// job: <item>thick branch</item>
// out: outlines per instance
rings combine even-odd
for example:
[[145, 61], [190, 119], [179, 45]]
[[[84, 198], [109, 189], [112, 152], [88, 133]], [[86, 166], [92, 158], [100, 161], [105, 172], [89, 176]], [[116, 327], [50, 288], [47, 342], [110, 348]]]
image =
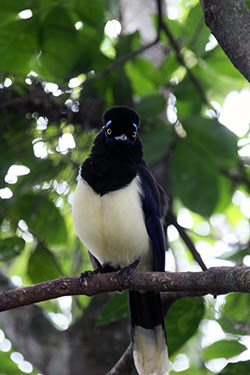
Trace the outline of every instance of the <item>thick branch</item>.
[[[129, 281], [125, 280], [123, 289], [161, 291], [162, 292], [193, 292], [216, 295], [237, 292], [250, 293], [250, 267], [215, 267], [203, 272], [178, 272], [174, 273], [166, 272], [134, 272], [131, 276]], [[84, 279], [81, 287], [79, 284], [79, 277], [72, 277], [57, 279], [27, 287], [4, 292], [0, 294], [0, 312], [17, 307], [39, 302], [67, 295], [77, 295], [82, 294], [90, 296], [104, 292], [121, 291], [121, 285], [120, 287], [121, 277], [116, 273], [102, 274], [93, 275]]]
[[206, 23], [222, 48], [235, 67], [239, 70], [246, 79], [250, 82], [250, 13], [246, 5], [243, 0], [200, 0], [201, 5], [203, 10]]

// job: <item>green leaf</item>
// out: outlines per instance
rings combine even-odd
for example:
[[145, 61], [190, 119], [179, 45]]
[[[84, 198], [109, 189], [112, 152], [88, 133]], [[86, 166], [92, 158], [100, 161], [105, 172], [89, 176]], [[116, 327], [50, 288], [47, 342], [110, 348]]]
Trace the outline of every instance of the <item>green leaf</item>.
[[246, 361], [241, 361], [237, 363], [230, 363], [218, 374], [229, 375], [249, 375], [250, 373], [250, 360]]
[[215, 342], [203, 350], [203, 356], [205, 361], [207, 361], [211, 359], [220, 358], [225, 358], [227, 359], [238, 355], [247, 349], [245, 345], [243, 345], [237, 341], [233, 340], [222, 340]]
[[128, 61], [125, 65], [125, 70], [131, 82], [132, 88], [133, 86], [133, 91], [135, 95], [144, 96], [155, 95], [159, 93], [158, 86], [160, 83], [162, 75], [161, 73], [156, 71], [152, 63], [144, 59], [138, 59], [140, 60]]
[[39, 57], [33, 60], [34, 70], [45, 77], [48, 80], [65, 82], [65, 79], [70, 78], [70, 71], [73, 67], [78, 54], [78, 35], [74, 25], [74, 23], [69, 14], [63, 7], [58, 7], [50, 11], [44, 19], [40, 29], [40, 43], [39, 48], [40, 52]]
[[138, 31], [135, 31], [134, 33], [122, 35], [121, 36], [116, 46], [117, 58], [122, 57], [120, 56], [126, 55], [134, 50], [139, 47], [140, 37], [140, 35]]
[[187, 136], [190, 142], [198, 148], [200, 148], [205, 152], [209, 154], [209, 157], [213, 159], [219, 167], [226, 167], [234, 165], [238, 162], [238, 154], [237, 139], [236, 135], [223, 125], [219, 123], [216, 119], [210, 119], [199, 116], [193, 116], [182, 121], [183, 126], [187, 132]]
[[249, 325], [250, 323], [250, 317], [249, 313], [250, 309], [250, 296], [249, 294], [237, 293], [230, 293], [226, 298], [226, 303], [223, 307], [223, 313], [229, 318], [235, 321], [236, 322], [241, 322]]
[[1, 239], [0, 242], [0, 261], [7, 261], [19, 255], [24, 248], [25, 246], [25, 242], [22, 238], [18, 237], [9, 237], [11, 238]]
[[15, 201], [12, 209], [12, 213], [18, 220], [23, 219], [27, 224], [32, 233], [33, 233], [46, 242], [46, 243], [58, 245], [65, 244], [67, 240], [67, 231], [65, 223], [60, 211], [52, 202], [43, 195], [39, 194], [31, 193], [20, 195]]
[[171, 169], [171, 177], [173, 185], [173, 189], [185, 205], [193, 211], [205, 216], [210, 216], [212, 213], [217, 203], [219, 195], [218, 182], [218, 176], [217, 171], [210, 159], [202, 151], [197, 149], [190, 143], [188, 139], [179, 139], [174, 152]]
[[25, 9], [28, 9], [30, 6], [30, 0], [21, 0], [23, 1], [17, 0], [12, 0], [11, 2], [1, 1], [0, 4], [0, 24], [3, 25], [3, 23], [8, 22], [12, 20], [16, 20], [18, 13]]
[[37, 47], [38, 21], [37, 17], [33, 16], [32, 18], [24, 20], [20, 19], [6, 24], [1, 27], [0, 38], [0, 71], [5, 72], [22, 73], [27, 74], [32, 69], [30, 64], [31, 58], [35, 58], [37, 51]]
[[91, 0], [93, 1], [85, 0], [76, 0], [75, 3], [75, 9], [80, 18], [83, 22], [88, 24], [93, 27], [98, 28], [102, 33], [105, 23], [105, 19], [104, 15], [105, 7], [105, 1], [101, 0]]
[[97, 320], [96, 325], [98, 326], [102, 325], [106, 325], [113, 322], [118, 320], [128, 315], [128, 298], [127, 291], [122, 292], [124, 293], [117, 293], [105, 304], [100, 313]]
[[169, 356], [181, 348], [187, 340], [195, 334], [202, 318], [204, 313], [204, 302], [202, 298], [198, 297], [188, 298], [179, 300], [173, 304], [169, 310], [167, 315], [165, 319], [165, 324], [167, 335], [168, 344], [169, 352]]
[[170, 145], [175, 135], [173, 131], [173, 128], [165, 125], [162, 125], [150, 130], [151, 131], [142, 132], [140, 137], [142, 141], [145, 160], [149, 163], [154, 163], [161, 159], [168, 151]]
[[[18, 375], [20, 374], [20, 370], [18, 369], [18, 365], [11, 360], [10, 359], [10, 354], [11, 353], [7, 352], [0, 351], [0, 360], [1, 366], [0, 371], [0, 375]], [[31, 375], [35, 375], [33, 371]]]
[[178, 114], [178, 117], [181, 122], [186, 118], [194, 114], [200, 114], [203, 104], [203, 102], [200, 93], [197, 88], [191, 80], [189, 76], [186, 76], [179, 84], [174, 87], [173, 92], [177, 99], [176, 106]]
[[205, 24], [204, 19], [204, 15], [201, 8], [200, 3], [192, 7], [188, 15], [187, 19], [185, 23], [185, 28], [186, 32], [185, 34], [187, 38], [185, 44], [189, 48], [194, 52], [197, 57], [199, 57], [205, 54], [205, 47], [209, 40], [210, 32], [209, 28]]
[[232, 202], [232, 181], [231, 181], [226, 177], [222, 175], [220, 175], [218, 176], [219, 186], [219, 197], [218, 202], [215, 208], [214, 212], [216, 213], [216, 212], [220, 213], [226, 210], [226, 208], [231, 206]]
[[53, 253], [46, 249], [39, 243], [36, 248], [29, 258], [28, 265], [28, 269], [27, 273], [33, 283], [38, 283], [49, 280], [59, 278], [61, 275], [56, 265], [56, 261]]
[[139, 113], [142, 118], [142, 119], [149, 120], [156, 117], [158, 115], [162, 113], [166, 108], [166, 101], [164, 97], [160, 95], [155, 95], [153, 96], [147, 96], [143, 98], [140, 102], [134, 105], [134, 109]]
[[[216, 73], [218, 77], [223, 76], [228, 76], [231, 80], [238, 80], [242, 82], [243, 84], [244, 78], [241, 74], [234, 66], [231, 62], [226, 56], [221, 47], [218, 45], [217, 47], [212, 50], [207, 54], [205, 59], [206, 61], [212, 68]], [[232, 86], [232, 81], [231, 82], [231, 88]], [[237, 82], [233, 82], [234, 84]]]

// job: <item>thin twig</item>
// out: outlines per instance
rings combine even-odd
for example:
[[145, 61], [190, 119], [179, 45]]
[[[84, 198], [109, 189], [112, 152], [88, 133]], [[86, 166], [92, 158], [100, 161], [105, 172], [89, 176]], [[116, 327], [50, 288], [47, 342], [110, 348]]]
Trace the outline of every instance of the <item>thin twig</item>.
[[102, 78], [111, 71], [118, 67], [122, 66], [123, 65], [128, 61], [140, 54], [142, 53], [153, 46], [158, 43], [159, 39], [157, 35], [157, 38], [153, 41], [145, 45], [140, 48], [125, 55], [117, 59], [112, 63], [109, 65], [102, 71], [98, 73], [94, 76], [89, 76], [91, 77], [87, 78], [83, 84], [83, 87], [91, 83], [93, 83], [101, 79]]
[[130, 344], [124, 353], [119, 360], [115, 365], [106, 375], [114, 375], [127, 374], [131, 374], [135, 367], [134, 368], [134, 363], [132, 353], [132, 343], [130, 343]]
[[185, 61], [184, 57], [178, 44], [174, 38], [174, 37], [166, 23], [164, 22], [162, 12], [162, 7], [161, 0], [156, 0], [158, 11], [160, 29], [164, 31], [169, 40], [172, 47], [175, 51], [176, 53], [177, 59], [181, 65], [185, 68], [190, 79], [193, 83], [194, 85], [197, 89], [204, 103], [209, 107], [214, 110], [217, 115], [217, 112], [207, 98], [202, 86], [199, 81], [188, 66], [187, 65]]
[[167, 216], [167, 223], [168, 225], [171, 224], [175, 226], [175, 227], [178, 231], [182, 239], [192, 254], [194, 258], [200, 266], [203, 271], [205, 271], [208, 269], [207, 268], [200, 255], [196, 249], [194, 244], [190, 238], [187, 234], [184, 228], [178, 224], [177, 220], [173, 214], [170, 211]]

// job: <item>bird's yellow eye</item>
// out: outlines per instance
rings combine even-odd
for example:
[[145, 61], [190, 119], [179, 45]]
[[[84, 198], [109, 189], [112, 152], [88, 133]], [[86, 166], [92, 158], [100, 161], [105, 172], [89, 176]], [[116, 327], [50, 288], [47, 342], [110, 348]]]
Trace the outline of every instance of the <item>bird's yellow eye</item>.
[[132, 137], [135, 138], [137, 134], [137, 132], [135, 131], [132, 133]]
[[107, 130], [107, 134], [110, 135], [111, 135], [112, 132], [111, 128], [108, 128]]

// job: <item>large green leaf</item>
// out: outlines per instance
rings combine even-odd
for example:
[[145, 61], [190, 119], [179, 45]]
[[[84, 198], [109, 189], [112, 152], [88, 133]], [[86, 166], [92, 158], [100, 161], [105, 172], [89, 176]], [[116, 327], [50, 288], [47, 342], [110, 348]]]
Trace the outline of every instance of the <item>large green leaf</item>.
[[185, 46], [189, 48], [194, 52], [197, 57], [199, 57], [205, 54], [205, 47], [208, 42], [209, 38], [210, 32], [209, 28], [205, 24], [204, 19], [204, 15], [201, 8], [200, 4], [195, 5], [197, 6], [192, 7], [188, 15], [187, 19], [185, 23], [185, 28], [186, 32], [185, 35], [186, 37]]
[[225, 358], [227, 359], [238, 355], [247, 349], [245, 345], [243, 345], [237, 341], [235, 340], [221, 340], [216, 342], [215, 342], [203, 350], [203, 356], [205, 361], [206, 361], [217, 358]]
[[0, 261], [7, 261], [15, 257], [20, 254], [20, 252], [24, 249], [25, 243], [25, 242], [22, 238], [18, 237], [14, 236], [16, 237], [12, 237], [4, 239], [0, 239]]
[[184, 127], [187, 132], [187, 136], [190, 142], [198, 148], [209, 155], [208, 157], [213, 159], [219, 167], [235, 166], [238, 162], [237, 143], [237, 139], [236, 135], [223, 125], [219, 123], [216, 119], [210, 119], [206, 118], [196, 115], [183, 120], [182, 123]]
[[203, 105], [203, 101], [200, 92], [191, 80], [189, 76], [186, 76], [180, 83], [173, 88], [173, 92], [177, 99], [176, 105], [178, 114], [178, 117], [181, 122], [186, 118], [194, 114], [200, 113]]
[[46, 197], [44, 195], [32, 193], [29, 193], [24, 195], [20, 195], [15, 201], [11, 212], [17, 220], [23, 219], [27, 224], [30, 230], [30, 231], [49, 244], [65, 244], [67, 239], [67, 232], [65, 222], [63, 218], [59, 209]]
[[0, 1], [0, 22], [2, 26], [5, 22], [9, 22], [17, 19], [17, 17], [18, 13], [25, 9], [29, 9], [31, 1], [29, 0], [13, 0], [10, 2], [4, 1]]
[[128, 315], [128, 298], [127, 291], [122, 292], [124, 293], [117, 293], [105, 304], [100, 313], [96, 322], [97, 326], [102, 325], [106, 325], [113, 322], [118, 320]]
[[75, 0], [75, 9], [80, 18], [83, 22], [88, 24], [98, 29], [102, 32], [105, 24], [105, 15], [104, 17], [105, 5], [106, 1], [100, 0], [91, 0], [93, 1], [85, 0]]
[[32, 18], [24, 20], [20, 19], [7, 23], [0, 28], [0, 71], [5, 72], [22, 73], [27, 74], [31, 70], [31, 66], [30, 62], [32, 58], [35, 58], [38, 53], [38, 43], [37, 39], [38, 31], [38, 18], [33, 16]]
[[155, 95], [153, 96], [147, 96], [143, 97], [139, 103], [135, 104], [134, 109], [139, 113], [142, 118], [146, 120], [150, 120], [163, 112], [166, 108], [166, 101], [164, 97], [160, 95]]
[[190, 143], [188, 139], [179, 139], [175, 149], [171, 169], [171, 176], [173, 185], [173, 189], [178, 197], [180, 198], [185, 205], [193, 211], [205, 216], [211, 215], [217, 203], [219, 195], [218, 182], [218, 173], [212, 161], [202, 151], [197, 149]]
[[141, 133], [141, 138], [143, 145], [144, 156], [145, 160], [149, 163], [153, 163], [159, 161], [163, 156], [167, 154], [170, 145], [175, 135], [172, 127], [166, 126], [167, 125], [162, 125], [148, 131]]
[[38, 283], [49, 280], [59, 278], [61, 275], [56, 265], [56, 261], [53, 253], [46, 249], [39, 243], [36, 248], [29, 258], [28, 264], [28, 268], [27, 273], [33, 283]]
[[229, 318], [236, 322], [241, 322], [249, 325], [250, 323], [250, 317], [249, 313], [250, 309], [250, 296], [249, 294], [237, 293], [232, 293], [226, 297], [226, 303], [223, 307], [223, 313]]
[[70, 71], [73, 67], [77, 57], [79, 45], [78, 44], [78, 35], [69, 12], [63, 7], [58, 7], [49, 11], [41, 24], [39, 37], [40, 41], [39, 50], [40, 50], [39, 57], [33, 61], [35, 71], [42, 75], [48, 80], [60, 82], [71, 77]]
[[[121, 36], [119, 39], [118, 43], [116, 45], [117, 58], [122, 57], [120, 56], [126, 55], [134, 50], [139, 47], [140, 37], [140, 35], [138, 31], [135, 31], [134, 33], [122, 35]], [[136, 63], [136, 61], [133, 62]]]
[[249, 375], [250, 373], [250, 360], [246, 361], [241, 361], [237, 363], [229, 363], [220, 373], [220, 374], [227, 375]]
[[182, 347], [187, 341], [191, 337], [195, 334], [202, 318], [204, 313], [204, 302], [202, 298], [198, 297], [188, 298], [179, 300], [173, 304], [169, 310], [167, 315], [165, 319], [165, 324], [167, 335], [169, 355], [171, 355]]
[[158, 86], [162, 76], [161, 71], [157, 72], [154, 68], [152, 63], [144, 59], [137, 59], [133, 61], [128, 61], [125, 66], [126, 72], [131, 81], [131, 83], [135, 95], [146, 96], [157, 95], [159, 91], [157, 86]]

